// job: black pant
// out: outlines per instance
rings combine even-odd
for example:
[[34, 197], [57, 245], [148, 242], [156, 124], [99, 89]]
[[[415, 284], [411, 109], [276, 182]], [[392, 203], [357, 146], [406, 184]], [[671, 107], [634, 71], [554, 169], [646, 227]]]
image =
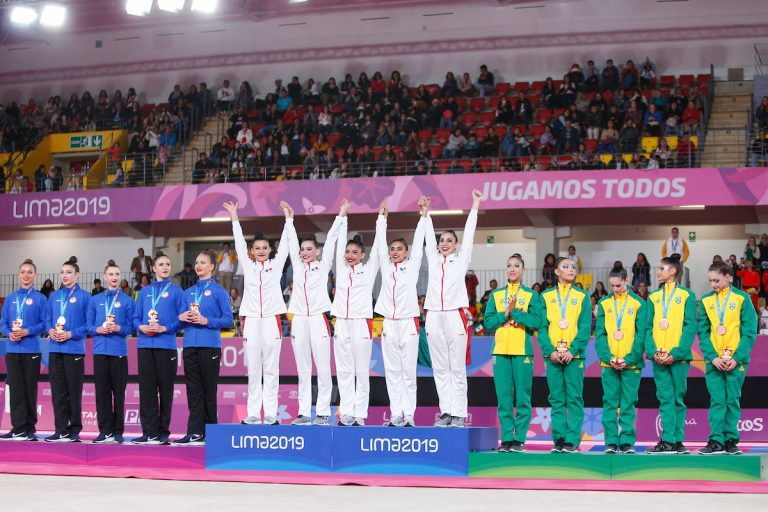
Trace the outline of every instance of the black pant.
[[174, 379], [176, 374], [178, 354], [176, 350], [143, 348], [138, 350], [138, 368], [140, 399], [140, 418], [144, 435], [166, 437], [170, 435], [169, 429], [172, 410]]
[[84, 373], [84, 355], [76, 354], [49, 353], [49, 375], [55, 420], [55, 429], [57, 433], [79, 434], [82, 429], [82, 400]]
[[183, 352], [185, 378], [189, 413], [187, 433], [205, 435], [205, 424], [217, 424], [217, 384], [221, 360], [221, 350], [217, 348], [185, 348]]
[[34, 433], [37, 420], [37, 405], [38, 383], [41, 367], [41, 353], [7, 353], [6, 357], [7, 375], [7, 382], [10, 387], [10, 399], [12, 432], [17, 434], [22, 433]]
[[128, 358], [124, 356], [101, 355], [97, 353], [94, 357], [94, 375], [96, 406], [99, 432], [103, 434], [110, 434], [121, 435], [124, 431], [124, 413], [125, 395], [128, 373]]

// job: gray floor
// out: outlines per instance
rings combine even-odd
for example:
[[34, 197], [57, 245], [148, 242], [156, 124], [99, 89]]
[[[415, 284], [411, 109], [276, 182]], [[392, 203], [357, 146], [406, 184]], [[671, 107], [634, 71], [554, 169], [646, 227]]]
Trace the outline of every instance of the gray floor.
[[523, 509], [542, 512], [577, 511], [600, 512], [606, 510], [657, 512], [669, 510], [694, 510], [698, 512], [710, 510], [768, 511], [768, 495], [751, 495], [527, 491], [401, 488], [383, 488], [352, 486], [306, 486], [235, 483], [162, 481], [127, 479], [6, 475], [0, 475], [0, 494], [4, 508], [11, 510], [35, 510], [116, 512], [126, 510], [141, 512], [185, 510], [233, 511], [352, 510], [360, 512], [388, 511], [478, 511]]

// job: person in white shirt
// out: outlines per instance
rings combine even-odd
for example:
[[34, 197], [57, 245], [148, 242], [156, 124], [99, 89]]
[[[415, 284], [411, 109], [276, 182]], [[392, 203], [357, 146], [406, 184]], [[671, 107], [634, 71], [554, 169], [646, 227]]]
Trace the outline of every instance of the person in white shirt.
[[[270, 259], [270, 243], [263, 235], [257, 234], [254, 238], [251, 250], [254, 260], [249, 259], [249, 251], [238, 218], [238, 203], [228, 202], [222, 206], [230, 213], [237, 257], [243, 266], [245, 287], [239, 313], [244, 319], [243, 334], [248, 380], [247, 417], [242, 420], [242, 424], [258, 424], [279, 425], [278, 412], [279, 362], [282, 338], [281, 315], [287, 311], [280, 285], [282, 271], [288, 256], [287, 232], [293, 222], [292, 209], [283, 207], [286, 219], [279, 248], [274, 258]], [[264, 416], [262, 421], [262, 404]]]
[[231, 251], [230, 244], [226, 242], [222, 244], [222, 252], [217, 255], [217, 275], [219, 279], [219, 284], [229, 293], [232, 287], [233, 276], [237, 259], [236, 253]]
[[230, 107], [232, 103], [235, 99], [235, 95], [234, 91], [230, 86], [230, 80], [224, 80], [223, 85], [217, 92], [217, 105], [220, 111], [225, 112], [229, 111]]
[[[325, 313], [331, 310], [331, 305], [327, 284], [332, 267], [335, 247], [343, 220], [341, 216], [337, 216], [326, 238], [323, 250], [323, 258], [319, 261], [320, 247], [314, 235], [298, 238], [294, 225], [289, 226], [288, 237], [289, 251], [293, 273], [293, 283], [288, 311], [293, 315], [291, 322], [291, 340], [297, 367], [299, 411], [292, 424], [297, 425], [329, 425], [332, 384], [330, 359], [331, 341], [331, 330]], [[313, 358], [317, 372], [317, 384], [318, 388], [315, 420], [311, 419], [312, 395], [312, 362]]]
[[242, 126], [237, 135], [236, 139], [239, 144], [243, 147], [250, 149], [252, 148], [253, 139], [253, 135], [252, 131], [249, 127], [248, 122], [243, 122]]
[[393, 240], [387, 249], [386, 242], [386, 208], [384, 211], [385, 221], [377, 224], [376, 238], [382, 245], [378, 255], [381, 261], [381, 287], [374, 311], [384, 317], [382, 337], [381, 341], [385, 372], [385, 377], [390, 404], [391, 419], [386, 426], [415, 426], [414, 417], [416, 405], [417, 377], [417, 366], [420, 328], [419, 321], [420, 314], [416, 287], [424, 251], [424, 242], [430, 199], [422, 195], [418, 202], [421, 216], [417, 225], [410, 253], [406, 240], [401, 238]]
[[[334, 354], [340, 398], [340, 408], [341, 417], [338, 424], [346, 426], [352, 425], [363, 426], [368, 413], [370, 382], [369, 374], [372, 346], [372, 320], [373, 316], [372, 299], [373, 287], [380, 264], [379, 254], [380, 242], [375, 238], [371, 251], [370, 257], [366, 263], [362, 263], [365, 256], [365, 249], [358, 236], [344, 244], [339, 241], [336, 248], [336, 289], [331, 313], [336, 319], [335, 327]], [[345, 240], [347, 236], [347, 215], [349, 203], [346, 199], [342, 201], [339, 216], [342, 221], [339, 233], [339, 240]], [[382, 203], [377, 221], [377, 234], [379, 224], [385, 221], [386, 204]]]
[[467, 388], [466, 365], [469, 337], [469, 329], [464, 309], [468, 307], [468, 297], [464, 279], [470, 263], [479, 207], [483, 193], [474, 189], [472, 208], [468, 216], [464, 231], [464, 242], [457, 252], [458, 238], [453, 230], [443, 231], [437, 243], [431, 217], [427, 217], [426, 236], [426, 255], [429, 266], [428, 288], [425, 306], [427, 310], [426, 331], [441, 415], [434, 425], [440, 427], [463, 427], [467, 416]]

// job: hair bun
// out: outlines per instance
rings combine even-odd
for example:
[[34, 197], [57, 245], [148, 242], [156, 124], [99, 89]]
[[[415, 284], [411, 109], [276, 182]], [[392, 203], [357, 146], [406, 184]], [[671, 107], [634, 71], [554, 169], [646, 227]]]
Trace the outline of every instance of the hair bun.
[[359, 244], [362, 244], [362, 239], [361, 235], [357, 234], [353, 236], [352, 240], [355, 242]]
[[78, 262], [78, 258], [75, 256], [71, 256], [67, 261], [66, 263], [69, 264], [77, 264]]
[[28, 258], [29, 259], [25, 259], [22, 263], [22, 265], [28, 264], [30, 265], [34, 265], [34, 264], [33, 260]]
[[681, 255], [677, 253], [676, 253], [669, 255], [669, 259], [675, 262], [680, 262], [681, 260]]
[[107, 265], [108, 266], [112, 267], [117, 266], [114, 260], [113, 259], [109, 259], [111, 260], [108, 260]]

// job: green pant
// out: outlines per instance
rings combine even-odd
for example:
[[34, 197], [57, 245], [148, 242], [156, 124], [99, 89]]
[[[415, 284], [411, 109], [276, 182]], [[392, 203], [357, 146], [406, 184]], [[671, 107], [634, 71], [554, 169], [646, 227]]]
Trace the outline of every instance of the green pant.
[[714, 367], [711, 363], [707, 362], [706, 367], [705, 381], [711, 398], [709, 413], [709, 423], [711, 432], [709, 438], [722, 444], [727, 440], [739, 441], [739, 434], [737, 425], [741, 415], [740, 398], [748, 364], [739, 364], [733, 370], [724, 372]]
[[498, 403], [498, 414], [501, 427], [501, 441], [517, 441], [521, 443], [525, 443], [531, 419], [531, 397], [534, 368], [533, 356], [494, 355], [494, 380]]
[[[636, 432], [635, 425], [639, 388], [641, 380], [641, 369], [627, 369], [620, 371], [610, 367], [602, 367], [603, 404], [602, 423], [603, 422], [605, 445], [636, 444]], [[622, 430], [619, 435], [619, 426]]]
[[582, 437], [582, 428], [584, 412], [583, 390], [584, 372], [585, 361], [581, 359], [574, 359], [567, 365], [553, 363], [550, 359], [546, 359], [546, 372], [549, 390], [549, 402], [551, 406], [551, 419], [552, 437], [555, 442], [561, 439], [578, 447]]
[[659, 411], [662, 425], [662, 441], [672, 443], [683, 442], [685, 438], [685, 425], [687, 410], [684, 400], [687, 390], [687, 381], [690, 365], [689, 361], [677, 361], [667, 366], [657, 364], [654, 360], [653, 365], [656, 396], [660, 403]]

